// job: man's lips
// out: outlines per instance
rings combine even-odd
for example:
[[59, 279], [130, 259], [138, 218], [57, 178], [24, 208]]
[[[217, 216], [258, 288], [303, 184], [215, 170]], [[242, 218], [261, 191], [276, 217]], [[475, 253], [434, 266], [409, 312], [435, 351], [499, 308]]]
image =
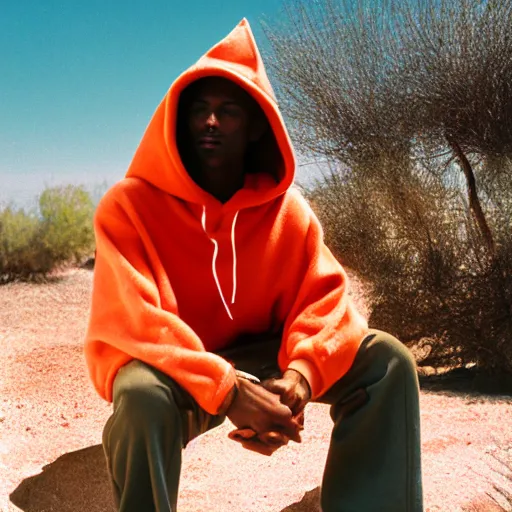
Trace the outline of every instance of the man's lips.
[[204, 136], [199, 139], [199, 145], [204, 148], [214, 148], [218, 147], [221, 143], [222, 142], [218, 139], [220, 138], [209, 136]]

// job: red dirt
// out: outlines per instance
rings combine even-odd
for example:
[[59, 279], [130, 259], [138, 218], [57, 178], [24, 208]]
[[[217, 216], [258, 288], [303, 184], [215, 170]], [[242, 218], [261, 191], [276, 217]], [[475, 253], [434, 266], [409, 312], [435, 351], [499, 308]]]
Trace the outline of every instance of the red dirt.
[[[110, 407], [96, 395], [89, 381], [82, 354], [82, 341], [87, 321], [92, 274], [84, 270], [73, 270], [64, 274], [61, 280], [42, 285], [13, 284], [0, 287], [0, 512], [23, 510], [27, 512], [69, 512], [74, 511], [103, 512], [111, 509], [110, 495], [100, 444], [103, 425], [110, 413]], [[229, 423], [192, 442], [184, 453], [180, 505], [180, 512], [239, 512], [313, 512], [318, 509], [318, 491], [329, 438], [330, 424], [327, 406], [310, 404], [307, 409], [303, 445], [290, 444], [269, 458], [248, 452], [228, 439]], [[492, 505], [488, 493], [498, 500], [502, 499], [492, 486], [497, 484], [512, 493], [512, 481], [499, 473], [511, 474], [494, 457], [512, 459], [512, 398], [428, 392], [423, 391], [421, 397], [425, 511], [455, 512], [480, 503], [479, 511], [501, 510]]]

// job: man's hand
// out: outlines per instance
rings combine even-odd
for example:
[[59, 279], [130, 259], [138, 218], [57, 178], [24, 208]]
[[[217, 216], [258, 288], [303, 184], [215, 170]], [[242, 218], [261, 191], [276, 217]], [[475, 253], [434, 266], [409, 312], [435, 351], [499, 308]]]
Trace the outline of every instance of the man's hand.
[[303, 411], [305, 406], [311, 397], [311, 391], [308, 383], [301, 373], [291, 369], [285, 371], [282, 377], [270, 379], [263, 381], [261, 385], [270, 392], [280, 396], [281, 403], [286, 406], [292, 411], [292, 415], [296, 416]]
[[300, 433], [302, 427], [293, 417], [291, 409], [280, 401], [279, 396], [266, 389], [261, 385], [252, 383], [246, 379], [240, 378], [237, 383], [238, 389], [238, 393], [225, 414], [238, 429], [251, 429], [258, 434], [263, 434], [274, 431], [283, 433], [289, 438], [297, 442], [301, 442]]

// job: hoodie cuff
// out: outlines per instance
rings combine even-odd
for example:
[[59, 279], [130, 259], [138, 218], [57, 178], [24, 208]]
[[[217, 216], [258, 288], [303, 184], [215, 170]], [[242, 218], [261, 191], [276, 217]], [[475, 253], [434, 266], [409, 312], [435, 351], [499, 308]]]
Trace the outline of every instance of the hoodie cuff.
[[235, 384], [228, 392], [225, 399], [220, 406], [218, 410], [216, 415], [221, 416], [226, 416], [238, 393], [238, 386]]
[[320, 374], [316, 368], [312, 363], [307, 360], [303, 359], [298, 359], [290, 362], [287, 368], [298, 372], [305, 378], [309, 385], [311, 392], [311, 400], [317, 397], [322, 385], [322, 380]]
[[218, 394], [222, 393], [221, 397], [216, 407], [215, 412], [211, 412], [207, 410], [210, 414], [217, 415], [226, 415], [227, 411], [231, 406], [235, 399], [238, 392], [237, 377], [233, 367], [232, 368], [230, 364], [230, 369], [219, 390], [218, 389]]

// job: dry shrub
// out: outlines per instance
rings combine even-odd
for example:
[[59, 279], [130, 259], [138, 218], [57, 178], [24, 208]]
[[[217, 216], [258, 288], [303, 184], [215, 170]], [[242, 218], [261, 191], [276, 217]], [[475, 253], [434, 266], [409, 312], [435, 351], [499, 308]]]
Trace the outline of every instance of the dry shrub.
[[270, 47], [266, 55], [279, 99], [298, 150], [309, 157], [319, 157], [332, 162], [336, 169], [310, 194], [325, 228], [328, 243], [339, 258], [373, 286], [372, 324], [394, 332], [406, 342], [427, 338], [434, 340], [431, 363], [454, 365], [474, 362], [487, 372], [512, 374], [512, 167], [509, 161], [512, 151], [512, 0], [412, 0], [407, 2], [359, 0], [285, 0], [284, 16], [265, 25]]
[[[512, 512], [512, 493], [508, 490], [499, 485], [493, 484], [495, 497], [489, 492], [486, 497], [471, 503], [463, 508], [463, 512]], [[497, 472], [508, 480], [512, 481], [512, 456], [511, 447], [503, 447], [504, 449], [501, 456], [492, 455], [500, 467]]]
[[487, 201], [487, 214], [498, 240], [498, 264], [488, 256], [485, 244], [468, 209], [464, 195], [459, 187], [452, 185], [431, 169], [417, 165], [409, 173], [397, 172], [391, 167], [381, 174], [345, 173], [344, 178], [334, 172], [308, 194], [324, 228], [327, 243], [342, 263], [357, 272], [371, 287], [371, 324], [394, 333], [407, 344], [425, 338], [435, 340], [427, 363], [439, 365], [457, 365], [476, 363], [481, 370], [512, 373], [512, 361], [510, 300], [512, 296], [512, 237], [509, 229], [511, 216], [496, 204]]

